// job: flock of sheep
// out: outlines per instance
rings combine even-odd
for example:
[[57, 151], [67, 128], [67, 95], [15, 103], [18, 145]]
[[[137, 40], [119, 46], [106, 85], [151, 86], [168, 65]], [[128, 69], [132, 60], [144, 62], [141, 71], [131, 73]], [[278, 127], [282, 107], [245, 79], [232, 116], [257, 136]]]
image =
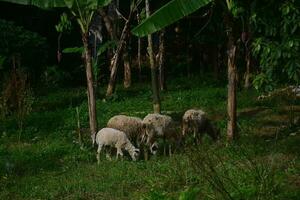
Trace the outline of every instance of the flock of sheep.
[[[123, 157], [123, 153], [122, 151], [124, 148], [135, 162], [140, 154], [140, 148], [148, 152], [148, 150], [153, 154], [157, 153], [159, 146], [158, 139], [163, 139], [164, 153], [166, 153], [166, 142], [169, 146], [169, 154], [171, 155], [172, 146], [176, 145], [180, 145], [187, 136], [192, 135], [193, 140], [197, 143], [201, 143], [201, 140], [204, 133], [207, 133], [213, 140], [217, 140], [219, 138], [220, 134], [219, 130], [215, 128], [202, 110], [191, 109], [186, 111], [182, 118], [182, 132], [178, 131], [178, 127], [174, 121], [170, 116], [158, 114], [148, 114], [143, 120], [137, 117], [133, 117], [122, 115], [118, 115], [111, 118], [107, 123], [107, 127], [100, 130], [97, 134], [92, 135], [93, 146], [96, 142], [98, 146], [97, 153], [97, 161], [100, 162], [100, 154], [102, 149], [107, 146], [110, 147], [115, 147], [117, 150], [117, 157]], [[109, 153], [107, 153], [106, 157], [110, 158]]]

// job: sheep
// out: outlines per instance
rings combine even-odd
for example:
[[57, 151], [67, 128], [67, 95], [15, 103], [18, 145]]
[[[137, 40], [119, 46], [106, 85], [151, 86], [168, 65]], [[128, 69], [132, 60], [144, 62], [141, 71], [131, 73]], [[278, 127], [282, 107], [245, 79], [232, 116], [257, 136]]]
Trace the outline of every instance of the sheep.
[[[165, 145], [165, 141], [166, 139], [171, 140], [178, 142], [180, 142], [180, 135], [177, 133], [175, 123], [171, 117], [166, 115], [156, 114], [148, 114], [143, 120], [143, 127], [144, 131], [143, 140], [150, 148], [151, 153], [155, 154], [156, 150], [154, 148], [158, 149], [158, 145], [156, 140], [159, 138], [163, 138], [164, 142], [164, 154], [166, 154]], [[169, 145], [169, 155], [171, 155], [171, 145]]]
[[207, 133], [214, 141], [218, 140], [220, 133], [211, 123], [206, 114], [204, 111], [195, 109], [190, 109], [185, 112], [182, 118], [182, 136], [185, 137], [188, 133], [192, 132], [194, 137], [195, 141], [201, 143], [204, 133]]
[[131, 141], [135, 143], [135, 145], [139, 146], [140, 145], [140, 141], [142, 134], [142, 119], [141, 119], [137, 117], [132, 117], [124, 115], [116, 115], [109, 120], [107, 124], [107, 127], [112, 128], [125, 132], [125, 133], [129, 139]]
[[97, 157], [98, 165], [100, 162], [100, 155], [101, 151], [104, 146], [109, 146], [114, 147], [117, 149], [117, 153], [116, 157], [120, 156], [123, 157], [123, 154], [122, 149], [125, 149], [130, 155], [133, 161], [137, 161], [136, 160], [139, 154], [139, 149], [135, 148], [129, 140], [125, 133], [116, 129], [110, 128], [103, 128], [97, 133], [96, 138], [96, 142], [98, 145], [97, 153]]

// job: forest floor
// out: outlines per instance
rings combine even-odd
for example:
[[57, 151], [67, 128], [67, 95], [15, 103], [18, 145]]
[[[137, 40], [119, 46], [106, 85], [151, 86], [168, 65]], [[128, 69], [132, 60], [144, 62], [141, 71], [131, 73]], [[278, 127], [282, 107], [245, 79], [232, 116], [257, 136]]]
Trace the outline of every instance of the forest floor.
[[[232, 144], [226, 144], [226, 87], [197, 79], [186, 82], [186, 79], [178, 79], [168, 84], [168, 91], [162, 93], [162, 110], [179, 122], [184, 111], [190, 108], [200, 108], [206, 111], [210, 117], [221, 130], [222, 138], [218, 143], [214, 143], [206, 136], [201, 146], [185, 146], [171, 157], [160, 155], [151, 157], [149, 161], [140, 160], [133, 163], [127, 156], [123, 161], [119, 160], [108, 161], [102, 156], [101, 165], [96, 164], [96, 149], [92, 149], [89, 136], [86, 132], [83, 138], [84, 146], [80, 149], [76, 127], [76, 107], [79, 108], [81, 127], [88, 128], [88, 115], [85, 88], [76, 88], [45, 90], [37, 93], [31, 114], [26, 119], [22, 133], [18, 129], [16, 118], [12, 117], [0, 121], [0, 199], [269, 199], [299, 199], [300, 193], [300, 132], [299, 125], [291, 125], [289, 107], [292, 103], [285, 97], [279, 97], [263, 100], [257, 100], [258, 92], [254, 90], [241, 90], [238, 94], [238, 127], [240, 135], [240, 140]], [[120, 84], [117, 89], [117, 94], [108, 100], [102, 100], [105, 89], [100, 87], [97, 101], [98, 121], [100, 127], [104, 127], [109, 118], [118, 114], [124, 114], [143, 117], [152, 110], [150, 85], [141, 84], [124, 91]], [[300, 112], [296, 108], [294, 116], [300, 116]], [[299, 102], [292, 102], [295, 106], [299, 106]]]

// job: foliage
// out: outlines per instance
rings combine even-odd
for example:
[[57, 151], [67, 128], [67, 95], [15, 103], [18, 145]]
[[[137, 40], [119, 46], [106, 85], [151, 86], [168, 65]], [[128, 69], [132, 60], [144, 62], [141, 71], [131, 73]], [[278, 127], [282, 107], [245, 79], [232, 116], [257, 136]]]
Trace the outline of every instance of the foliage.
[[0, 1], [4, 2], [15, 3], [15, 4], [28, 5], [35, 6], [40, 8], [47, 9], [57, 7], [65, 7], [65, 3], [64, 0], [53, 0], [49, 1], [41, 0], [0, 0]]
[[278, 184], [274, 184], [275, 174], [270, 162], [259, 162], [251, 158], [250, 155], [249, 150], [243, 149], [243, 146], [231, 146], [227, 149], [225, 149], [221, 152], [214, 149], [219, 147], [210, 148], [198, 146], [194, 149], [193, 153], [189, 154], [193, 168], [211, 188], [215, 198], [228, 199], [238, 199], [242, 198], [251, 199], [274, 199]]
[[41, 77], [42, 81], [43, 84], [47, 87], [56, 87], [65, 83], [66, 83], [65, 80], [67, 80], [70, 78], [70, 74], [69, 73], [64, 71], [57, 66], [55, 65], [53, 66], [47, 66], [43, 73]]
[[87, 34], [95, 11], [97, 8], [102, 7], [107, 5], [112, 1], [110, 0], [87, 0], [89, 1], [83, 0], [64, 0], [65, 4], [69, 9], [73, 16], [76, 17], [76, 20], [79, 26], [81, 31], [83, 34]]
[[[39, 72], [41, 67], [46, 62], [47, 56], [47, 50], [46, 39], [36, 33], [27, 30], [20, 26], [15, 25], [14, 23], [0, 19], [0, 54], [2, 58], [5, 57], [6, 59], [6, 64], [10, 60], [13, 55], [17, 55], [21, 57], [21, 62], [22, 60], [21, 66], [23, 67], [25, 66], [34, 73]], [[38, 57], [39, 59], [35, 59]], [[6, 67], [7, 70], [7, 64]]]
[[200, 8], [205, 6], [211, 2], [211, 0], [173, 0], [168, 3], [155, 12], [155, 13], [148, 18], [144, 20], [136, 27], [132, 30], [132, 33], [140, 37], [145, 36], [148, 34], [150, 34], [162, 29], [167, 26], [190, 14], [194, 12]]
[[66, 53], [78, 53], [82, 55], [84, 51], [84, 48], [82, 47], [72, 47], [68, 48], [63, 49], [63, 51], [61, 52]]
[[254, 84], [257, 89], [261, 89], [269, 91], [274, 89], [279, 83], [288, 84], [299, 84], [300, 78], [300, 60], [299, 56], [300, 42], [300, 6], [299, 1], [283, 1], [279, 3], [276, 0], [266, 4], [268, 7], [262, 10], [260, 9], [260, 5], [266, 2], [257, 2], [257, 6], [253, 8], [251, 19], [252, 26], [255, 33], [255, 38], [252, 49], [253, 53], [259, 61], [259, 65], [261, 69], [261, 74], [256, 77]]
[[60, 20], [59, 22], [55, 27], [56, 31], [60, 33], [67, 32], [69, 32], [71, 29], [71, 22], [68, 18], [67, 14], [65, 13], [64, 13], [60, 16]]
[[22, 71], [18, 70], [14, 70], [11, 74], [11, 76], [6, 83], [0, 99], [1, 102], [0, 111], [2, 119], [10, 114], [16, 116], [16, 120], [19, 131], [19, 140], [23, 129], [26, 116], [30, 114], [34, 100], [33, 94], [31, 89], [29, 86], [27, 75]]

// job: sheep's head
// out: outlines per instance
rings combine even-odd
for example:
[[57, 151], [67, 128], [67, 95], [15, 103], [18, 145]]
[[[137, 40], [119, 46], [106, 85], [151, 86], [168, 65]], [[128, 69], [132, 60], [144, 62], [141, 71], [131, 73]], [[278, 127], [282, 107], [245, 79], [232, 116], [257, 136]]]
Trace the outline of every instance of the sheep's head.
[[156, 154], [158, 150], [158, 144], [159, 143], [155, 142], [150, 146], [150, 151], [153, 155], [157, 155]]
[[182, 122], [182, 136], [184, 136], [188, 134], [190, 132], [192, 132], [191, 124], [189, 119], [183, 119]]
[[143, 124], [142, 127], [142, 132], [141, 143], [144, 144], [149, 147], [150, 152], [154, 155], [157, 153], [158, 149], [158, 145], [156, 141], [155, 142], [156, 131], [155, 127], [152, 126], [154, 125], [147, 124]]
[[149, 124], [143, 124], [143, 133], [141, 141], [143, 143], [150, 146], [153, 142], [156, 134], [156, 130], [154, 126]]
[[139, 156], [140, 152], [140, 150], [136, 148], [132, 151], [131, 156], [133, 161], [136, 161]]

